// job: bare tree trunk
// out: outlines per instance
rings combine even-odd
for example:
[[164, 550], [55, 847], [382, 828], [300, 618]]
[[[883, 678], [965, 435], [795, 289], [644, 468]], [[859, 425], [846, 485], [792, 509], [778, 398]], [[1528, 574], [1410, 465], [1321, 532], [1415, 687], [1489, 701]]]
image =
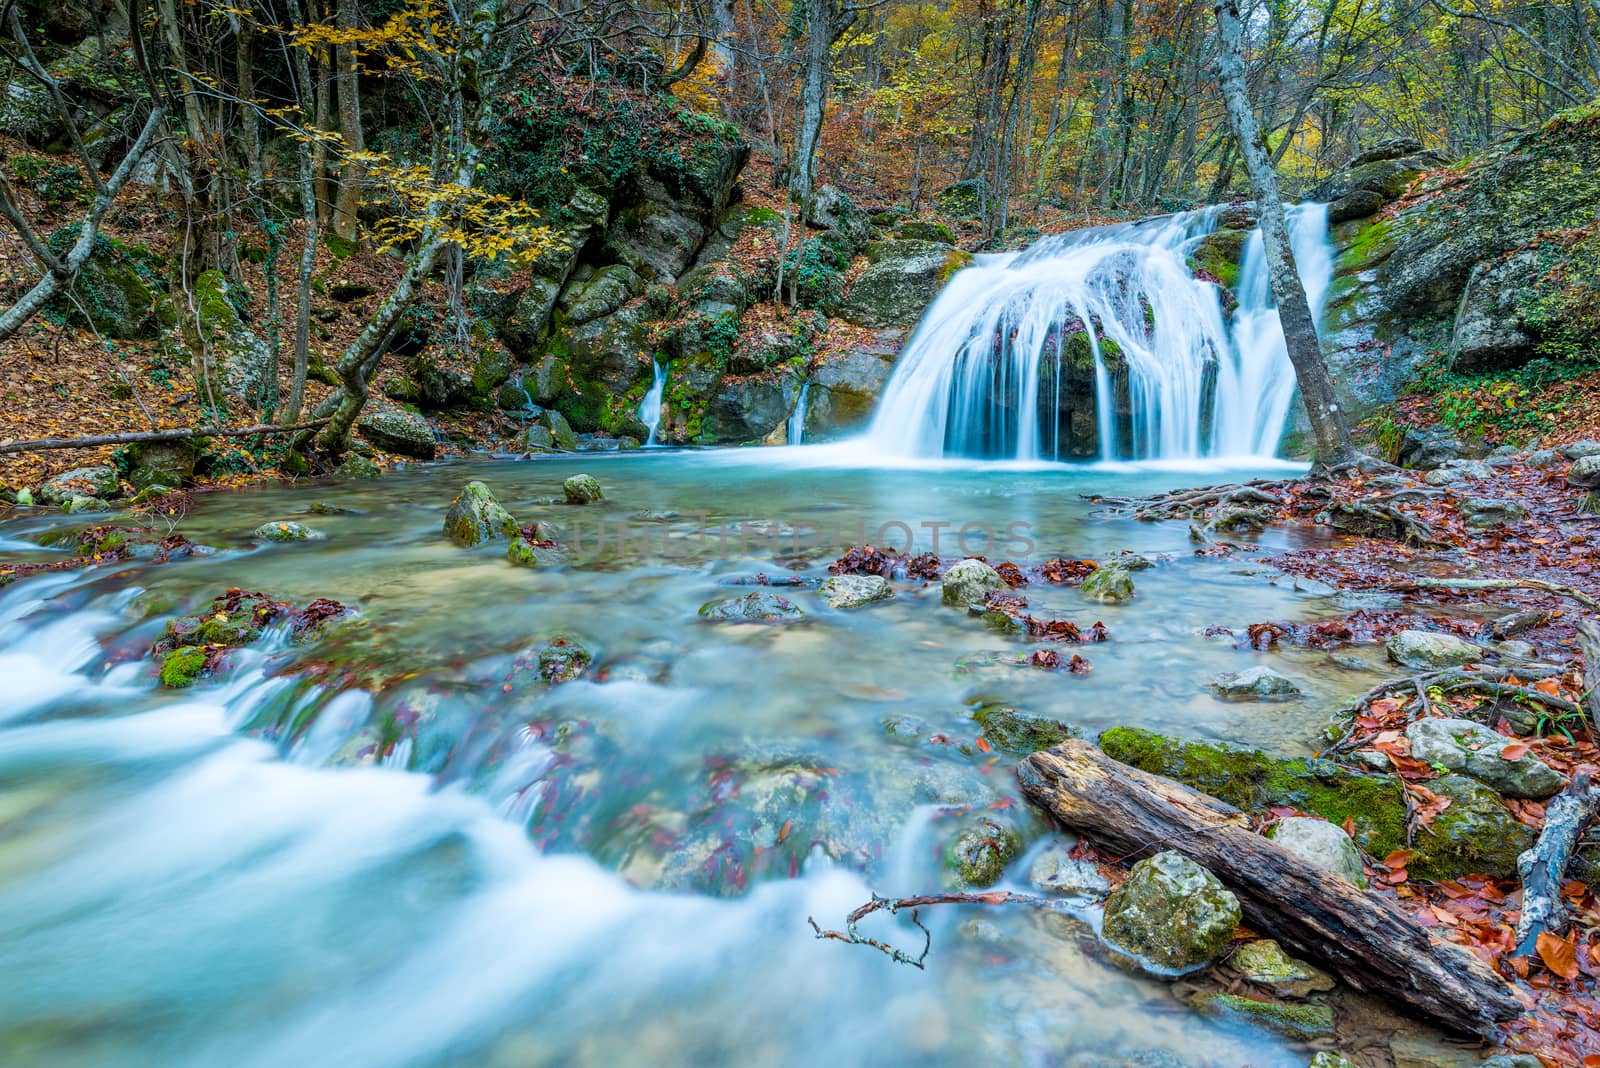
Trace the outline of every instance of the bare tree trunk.
[[1243, 31], [1236, 0], [1216, 0], [1215, 9], [1219, 42], [1219, 81], [1227, 113], [1257, 204], [1271, 286], [1285, 340], [1316, 442], [1315, 459], [1319, 465], [1330, 466], [1348, 462], [1355, 454], [1345, 416], [1339, 404], [1320, 350], [1314, 318], [1296, 269], [1276, 177], [1259, 133], [1246, 88], [1244, 61]]
[[799, 200], [804, 215], [808, 215], [814, 191], [816, 156], [831, 78], [831, 47], [834, 40], [835, 0], [806, 0], [807, 28], [804, 44], [800, 119], [796, 134], [795, 156], [789, 185], [791, 196]]
[[[333, 228], [338, 237], [347, 241], [355, 241], [358, 234], [358, 212], [365, 170], [361, 164], [349, 159], [348, 154], [362, 151], [364, 147], [356, 48], [344, 44], [337, 49], [337, 85], [340, 132], [347, 161], [343, 164], [333, 215]], [[357, 0], [337, 0], [338, 28], [348, 31], [359, 30], [361, 18]]]
[[[296, 423], [303, 409], [308, 371], [312, 285], [316, 253], [320, 234], [313, 151], [311, 145], [302, 140], [297, 144], [298, 177], [301, 212], [301, 256], [298, 272], [293, 375], [288, 403], [283, 417], [285, 422]], [[310, 62], [305, 48], [292, 48], [292, 68], [296, 83], [296, 95], [301, 107], [302, 118], [312, 112], [314, 95]], [[291, 16], [298, 24], [303, 18], [299, 0], [289, 0]]]

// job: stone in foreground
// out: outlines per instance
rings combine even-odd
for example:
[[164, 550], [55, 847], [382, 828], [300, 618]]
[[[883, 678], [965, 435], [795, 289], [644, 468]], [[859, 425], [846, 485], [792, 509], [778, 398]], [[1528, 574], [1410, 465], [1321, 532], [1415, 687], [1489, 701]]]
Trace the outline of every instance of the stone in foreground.
[[1127, 566], [1118, 560], [1101, 563], [1082, 583], [1081, 590], [1086, 599], [1099, 603], [1124, 603], [1132, 599], [1135, 591], [1132, 576]]
[[1558, 792], [1564, 786], [1561, 776], [1531, 753], [1524, 751], [1513, 759], [1506, 759], [1502, 754], [1515, 740], [1502, 735], [1479, 723], [1465, 719], [1428, 717], [1413, 723], [1406, 732], [1412, 757], [1425, 763], [1462, 773], [1491, 787], [1506, 797], [1541, 800]]
[[1267, 667], [1257, 666], [1238, 672], [1224, 672], [1215, 677], [1211, 685], [1221, 697], [1231, 700], [1288, 700], [1300, 697], [1302, 692], [1295, 682]]
[[1226, 950], [1243, 915], [1237, 898], [1210, 872], [1175, 851], [1168, 850], [1135, 864], [1125, 882], [1110, 894], [1105, 906], [1103, 936], [1109, 944], [1158, 970], [1169, 972], [1189, 971], [1216, 961]]
[[498, 539], [515, 540], [520, 534], [516, 520], [497, 500], [485, 484], [479, 480], [467, 483], [448, 508], [443, 525], [444, 533], [456, 544], [463, 547], [472, 547], [485, 542]]
[[735, 623], [780, 624], [798, 621], [804, 618], [802, 610], [786, 599], [773, 593], [754, 592], [745, 595], [714, 600], [702, 605], [698, 612], [700, 619], [715, 623]]
[[580, 505], [603, 499], [603, 495], [600, 485], [596, 479], [586, 474], [577, 474], [566, 479], [563, 484], [563, 493], [568, 504]]
[[1042, 892], [1069, 897], [1100, 898], [1109, 890], [1109, 883], [1091, 860], [1072, 858], [1070, 848], [1065, 842], [1057, 841], [1049, 844], [1035, 858], [1029, 870], [1029, 884]]
[[1004, 584], [997, 571], [985, 562], [969, 558], [959, 562], [946, 571], [942, 579], [942, 600], [945, 605], [960, 606], [973, 606], [982, 604], [987, 593], [1002, 589]]
[[1406, 630], [1393, 635], [1385, 645], [1390, 659], [1406, 667], [1417, 669], [1439, 669], [1459, 666], [1483, 659], [1484, 649], [1452, 635], [1418, 630]]
[[845, 610], [857, 608], [873, 603], [891, 599], [895, 596], [895, 592], [887, 580], [880, 576], [870, 575], [840, 575], [828, 579], [822, 583], [820, 589], [825, 601], [830, 608]]
[[1274, 939], [1259, 939], [1240, 945], [1229, 960], [1229, 966], [1249, 982], [1281, 997], [1303, 998], [1314, 992], [1333, 990], [1335, 983], [1331, 976], [1308, 964], [1290, 957]]
[[1306, 817], [1288, 817], [1275, 824], [1267, 836], [1284, 849], [1310, 864], [1337, 874], [1358, 887], [1366, 888], [1368, 884], [1364, 874], [1359, 852], [1351, 838], [1339, 827], [1325, 820]]
[[321, 539], [324, 535], [319, 532], [296, 522], [282, 521], [262, 524], [252, 531], [252, 538], [275, 542], [284, 542]]

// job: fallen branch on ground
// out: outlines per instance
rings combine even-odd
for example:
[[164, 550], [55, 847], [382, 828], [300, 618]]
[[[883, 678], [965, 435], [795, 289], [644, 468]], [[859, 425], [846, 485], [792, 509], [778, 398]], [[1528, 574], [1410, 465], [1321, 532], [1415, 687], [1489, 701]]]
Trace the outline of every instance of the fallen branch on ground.
[[1600, 600], [1580, 590], [1567, 586], [1536, 579], [1436, 579], [1423, 578], [1388, 587], [1397, 592], [1411, 592], [1419, 590], [1440, 589], [1468, 591], [1477, 590], [1507, 590], [1522, 589], [1546, 593], [1572, 600], [1596, 612], [1600, 612]]
[[1245, 815], [1230, 806], [1173, 781], [1120, 764], [1086, 741], [1070, 740], [1050, 750], [1035, 753], [1018, 764], [1018, 778], [1027, 797], [1048, 810], [1067, 827], [1089, 834], [1122, 855], [1143, 856], [1173, 848], [1215, 873], [1239, 898], [1247, 925], [1326, 968], [1353, 987], [1382, 997], [1452, 1032], [1485, 1035], [1523, 1010], [1513, 990], [1486, 964], [1460, 946], [1434, 941], [1390, 900], [1364, 892], [1337, 875], [1315, 867], [1253, 831]]
[[[925, 961], [931, 946], [931, 933], [920, 919], [918, 909], [926, 906], [946, 904], [980, 904], [991, 905], [1017, 903], [1056, 909], [1061, 903], [1042, 897], [1005, 891], [992, 891], [979, 893], [953, 893], [901, 898], [885, 898], [874, 894], [870, 901], [854, 910], [846, 918], [845, 932], [821, 929], [813, 917], [806, 918], [818, 938], [872, 947], [887, 955], [894, 961], [925, 970]], [[914, 957], [884, 942], [861, 935], [857, 928], [860, 921], [873, 913], [886, 911], [893, 915], [906, 908], [912, 909], [912, 921], [924, 933], [925, 943], [920, 954]]]
[[278, 434], [316, 428], [326, 424], [330, 419], [322, 419], [291, 425], [257, 425], [240, 428], [194, 428], [138, 432], [70, 438], [53, 438], [0, 442], [0, 454], [65, 449], [89, 448], [110, 445], [156, 443], [186, 440], [199, 437], [241, 437]]
[[1536, 952], [1538, 935], [1546, 929], [1557, 935], [1566, 926], [1567, 916], [1559, 896], [1566, 872], [1580, 836], [1600, 808], [1600, 790], [1592, 786], [1589, 771], [1579, 771], [1564, 790], [1546, 806], [1546, 820], [1537, 842], [1518, 858], [1518, 871], [1524, 888], [1516, 935], [1518, 956]]

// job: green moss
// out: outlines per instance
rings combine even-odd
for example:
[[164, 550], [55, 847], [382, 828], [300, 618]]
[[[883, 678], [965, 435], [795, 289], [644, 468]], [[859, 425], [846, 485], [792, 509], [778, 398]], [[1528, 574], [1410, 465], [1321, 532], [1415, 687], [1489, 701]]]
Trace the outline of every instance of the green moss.
[[1076, 728], [1064, 722], [1023, 712], [1013, 707], [995, 702], [981, 701], [971, 716], [982, 728], [984, 737], [996, 747], [1011, 753], [1026, 754], [1051, 748], [1065, 740], [1080, 735]]
[[1190, 271], [1198, 275], [1202, 270], [1231, 291], [1237, 287], [1244, 246], [1249, 236], [1248, 231], [1235, 229], [1219, 229], [1198, 240], [1188, 258]]
[[260, 638], [261, 631], [252, 625], [246, 616], [231, 619], [211, 617], [204, 620], [184, 641], [192, 645], [218, 645], [230, 647], [246, 645]]
[[1375, 268], [1392, 254], [1396, 246], [1392, 223], [1385, 218], [1374, 217], [1346, 225], [1354, 230], [1353, 235], [1345, 233], [1343, 227], [1335, 236], [1336, 243], [1342, 246], [1335, 263], [1335, 276], [1350, 275]]
[[1333, 1029], [1332, 1009], [1326, 1005], [1310, 1003], [1291, 1003], [1258, 1000], [1230, 993], [1214, 992], [1204, 996], [1199, 1006], [1202, 1010], [1237, 1015], [1289, 1036], [1304, 1039], [1309, 1039], [1331, 1034]]
[[193, 685], [201, 676], [205, 667], [207, 655], [204, 649], [194, 646], [186, 646], [167, 653], [163, 660], [159, 675], [162, 685], [171, 688], [185, 688]]
[[1318, 758], [1278, 759], [1262, 752], [1218, 744], [1180, 741], [1137, 728], [1117, 727], [1104, 732], [1098, 741], [1108, 755], [1135, 768], [1172, 778], [1248, 812], [1258, 812], [1283, 804], [1342, 825], [1348, 818], [1355, 829], [1355, 839], [1368, 853], [1380, 857], [1405, 846], [1405, 804], [1399, 781], [1391, 776], [1359, 774]]
[[945, 852], [945, 863], [964, 886], [979, 888], [990, 886], [999, 881], [1007, 864], [1016, 859], [1023, 851], [1022, 837], [1016, 829], [987, 817], [979, 817], [960, 832]]

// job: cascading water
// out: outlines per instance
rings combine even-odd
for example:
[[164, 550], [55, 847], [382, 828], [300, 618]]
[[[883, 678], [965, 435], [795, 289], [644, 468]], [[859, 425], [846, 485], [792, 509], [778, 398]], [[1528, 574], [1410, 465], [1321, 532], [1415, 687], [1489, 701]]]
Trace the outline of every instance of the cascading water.
[[[955, 276], [929, 309], [896, 366], [866, 439], [877, 453], [905, 456], [959, 456], [1030, 461], [1096, 457], [1103, 459], [1170, 459], [1208, 456], [1271, 457], [1282, 434], [1296, 386], [1267, 282], [1259, 230], [1246, 241], [1233, 317], [1224, 314], [1220, 287], [1191, 273], [1186, 259], [1196, 243], [1214, 231], [1220, 209], [1210, 209], [1050, 237], [1021, 252], [985, 256]], [[1290, 208], [1291, 241], [1314, 314], [1319, 311], [1332, 274], [1324, 204]]]
[[786, 430], [787, 444], [792, 445], [802, 445], [810, 381], [806, 380], [802, 385], [796, 401], [796, 405], [787, 422]]
[[654, 375], [651, 388], [641, 401], [637, 416], [648, 428], [649, 432], [645, 445], [654, 445], [662, 414], [664, 390], [667, 378], [667, 366], [657, 359], [654, 363]]

